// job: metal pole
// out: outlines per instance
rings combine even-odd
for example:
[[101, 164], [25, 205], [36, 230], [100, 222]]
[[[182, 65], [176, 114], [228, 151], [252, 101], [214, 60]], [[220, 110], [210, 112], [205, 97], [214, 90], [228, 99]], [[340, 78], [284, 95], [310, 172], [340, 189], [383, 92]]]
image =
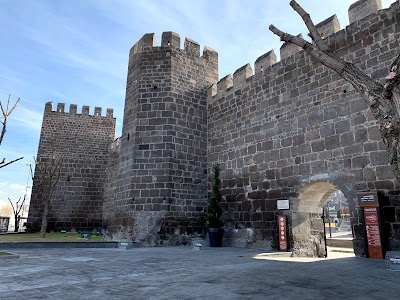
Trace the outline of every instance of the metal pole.
[[329, 226], [329, 230], [330, 238], [332, 238], [331, 225], [331, 219], [329, 209], [329, 205], [328, 207], [328, 216]]
[[325, 223], [325, 207], [322, 207], [323, 211], [322, 213], [322, 217], [321, 217], [323, 221], [323, 232], [324, 236], [325, 252], [325, 257], [326, 259], [328, 254], [327, 249], [327, 242], [326, 238]]

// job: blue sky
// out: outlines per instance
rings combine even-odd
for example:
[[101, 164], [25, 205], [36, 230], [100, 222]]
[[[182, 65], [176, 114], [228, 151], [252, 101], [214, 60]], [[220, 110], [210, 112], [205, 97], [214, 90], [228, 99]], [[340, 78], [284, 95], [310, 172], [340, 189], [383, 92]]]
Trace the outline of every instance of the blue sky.
[[[117, 137], [121, 131], [129, 48], [145, 34], [154, 32], [159, 46], [162, 31], [173, 31], [181, 35], [181, 46], [186, 36], [200, 43], [202, 50], [206, 44], [219, 53], [219, 79], [248, 63], [253, 64], [258, 57], [272, 49], [279, 56], [280, 40], [267, 29], [271, 23], [283, 30], [295, 34], [307, 35], [305, 26], [289, 5], [289, 1], [257, 0], [248, 1], [236, 0], [85, 0], [64, 1], [44, 0], [0, 0], [0, 98], [4, 104], [10, 94], [13, 101], [21, 97], [21, 102], [9, 120], [6, 135], [0, 148], [0, 159], [6, 157], [8, 161], [22, 155], [24, 159], [0, 170], [0, 207], [9, 197], [14, 200], [24, 195], [28, 176], [28, 165], [36, 155], [44, 106], [46, 102], [73, 104], [78, 104], [78, 113], [83, 105], [90, 105], [92, 114], [95, 106], [103, 107], [103, 116], [107, 107], [114, 108], [114, 114], [117, 118]], [[348, 24], [347, 9], [355, 0], [298, 0], [310, 14], [316, 24], [336, 13], [343, 30]], [[385, 9], [395, 0], [382, 0]]]

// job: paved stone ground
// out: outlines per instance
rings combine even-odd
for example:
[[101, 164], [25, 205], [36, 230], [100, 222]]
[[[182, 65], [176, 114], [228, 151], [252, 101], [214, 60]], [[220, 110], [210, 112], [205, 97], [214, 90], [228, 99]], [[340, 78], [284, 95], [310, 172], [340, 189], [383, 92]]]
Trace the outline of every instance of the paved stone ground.
[[400, 291], [400, 272], [385, 270], [385, 261], [351, 257], [339, 259], [319, 260], [306, 262], [299, 259], [287, 260], [277, 260], [265, 259], [269, 255], [261, 255], [263, 250], [231, 248], [204, 248], [197, 252], [188, 247], [168, 247], [164, 248], [136, 248], [127, 250], [115, 249], [12, 249], [11, 252], [21, 255], [19, 259], [0, 260], [0, 299], [183, 299], [373, 299], [399, 299]]

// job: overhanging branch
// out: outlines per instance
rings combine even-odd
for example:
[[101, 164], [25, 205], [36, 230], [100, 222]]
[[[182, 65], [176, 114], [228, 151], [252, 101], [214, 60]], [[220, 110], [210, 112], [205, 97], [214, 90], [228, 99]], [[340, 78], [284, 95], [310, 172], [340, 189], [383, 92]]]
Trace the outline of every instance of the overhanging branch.
[[19, 157], [21, 158], [18, 158], [6, 163], [7, 162], [3, 162], [6, 160], [2, 160], [4, 161], [0, 163], [0, 168], [2, 168], [13, 163], [22, 159], [23, 159], [23, 157]]
[[322, 39], [310, 17], [310, 16], [296, 1], [292, 0], [290, 4], [294, 10], [298, 13], [303, 20], [309, 31], [311, 37], [316, 44], [317, 47], [322, 51], [329, 51], [329, 48], [326, 42]]

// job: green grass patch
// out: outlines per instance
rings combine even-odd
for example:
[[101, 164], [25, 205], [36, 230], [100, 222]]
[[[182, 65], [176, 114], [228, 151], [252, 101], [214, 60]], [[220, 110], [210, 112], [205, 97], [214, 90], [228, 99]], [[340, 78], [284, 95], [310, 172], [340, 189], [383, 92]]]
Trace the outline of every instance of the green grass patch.
[[14, 255], [11, 253], [5, 252], [1, 252], [0, 250], [0, 256], [10, 255]]
[[26, 242], [62, 242], [66, 243], [71, 242], [94, 242], [92, 243], [101, 242], [111, 242], [104, 240], [102, 236], [90, 235], [88, 239], [81, 238], [81, 234], [71, 233], [64, 234], [62, 233], [46, 233], [45, 238], [41, 238], [39, 233], [23, 233], [21, 234], [8, 234], [0, 235], [0, 243], [8, 243], [13, 242], [11, 243]]

